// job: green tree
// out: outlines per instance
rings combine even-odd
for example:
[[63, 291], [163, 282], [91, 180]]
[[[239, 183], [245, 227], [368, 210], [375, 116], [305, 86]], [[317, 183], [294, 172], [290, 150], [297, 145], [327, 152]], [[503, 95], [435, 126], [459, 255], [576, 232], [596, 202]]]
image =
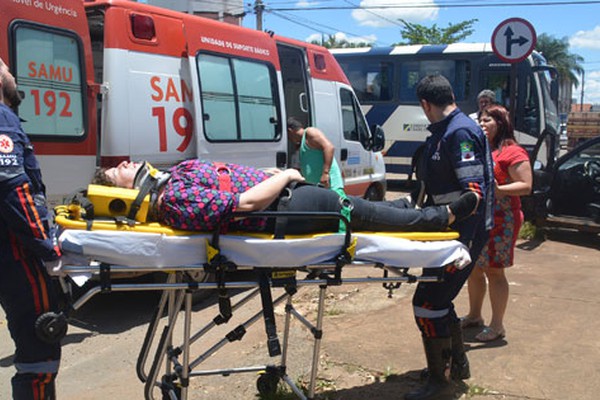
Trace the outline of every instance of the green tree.
[[585, 59], [581, 56], [570, 52], [570, 48], [568, 37], [564, 37], [559, 39], [544, 33], [537, 37], [537, 41], [535, 49], [543, 55], [549, 64], [555, 67], [559, 74], [559, 79], [568, 83], [572, 84], [577, 88], [579, 84], [578, 76], [581, 76], [584, 69], [581, 64]]
[[447, 44], [459, 42], [471, 35], [475, 30], [471, 27], [479, 19], [473, 19], [454, 24], [450, 24], [445, 28], [439, 28], [436, 23], [431, 27], [427, 27], [423, 25], [408, 22], [400, 18], [400, 22], [404, 25], [400, 32], [405, 42], [396, 43], [396, 45], [425, 44]]
[[311, 41], [311, 44], [319, 45], [329, 49], [334, 48], [348, 48], [367, 47], [371, 47], [371, 44], [366, 42], [350, 42], [344, 39], [339, 40], [335, 35], [327, 35], [327, 39], [315, 40]]

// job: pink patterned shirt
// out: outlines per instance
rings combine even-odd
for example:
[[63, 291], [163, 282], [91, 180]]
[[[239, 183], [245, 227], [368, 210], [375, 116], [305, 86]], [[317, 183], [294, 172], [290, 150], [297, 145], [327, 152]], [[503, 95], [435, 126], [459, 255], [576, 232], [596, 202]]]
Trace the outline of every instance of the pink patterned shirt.
[[[226, 172], [218, 171], [215, 163], [194, 159], [182, 162], [170, 169], [171, 177], [164, 190], [159, 208], [159, 215], [162, 222], [174, 228], [191, 231], [202, 231], [207, 232], [214, 231], [222, 220], [230, 217], [237, 209], [239, 202], [239, 195], [269, 177], [262, 171], [249, 167], [232, 164], [222, 164], [229, 171], [230, 181], [230, 192], [219, 187], [219, 175]], [[246, 218], [224, 224], [223, 230], [261, 231], [265, 229], [267, 219], [261, 218]]]

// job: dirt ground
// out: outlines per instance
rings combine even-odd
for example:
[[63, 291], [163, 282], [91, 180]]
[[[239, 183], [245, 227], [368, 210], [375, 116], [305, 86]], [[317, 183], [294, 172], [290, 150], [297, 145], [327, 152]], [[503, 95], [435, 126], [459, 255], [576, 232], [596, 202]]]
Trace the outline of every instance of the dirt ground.
[[[505, 323], [508, 336], [503, 340], [488, 344], [478, 343], [473, 339], [478, 330], [467, 330], [466, 337], [473, 376], [461, 388], [462, 398], [542, 400], [597, 399], [600, 392], [600, 353], [597, 335], [600, 330], [600, 319], [596, 316], [600, 305], [600, 237], [550, 230], [543, 241], [520, 241], [516, 253], [516, 265], [507, 272], [511, 292]], [[419, 384], [419, 372], [425, 362], [419, 335], [412, 317], [411, 298], [415, 285], [405, 283], [390, 296], [380, 284], [347, 284], [327, 289], [322, 342], [318, 366], [317, 399], [356, 400], [368, 398], [385, 400], [401, 399], [405, 393]], [[63, 347], [63, 356], [58, 383], [59, 400], [143, 399], [143, 385], [136, 377], [136, 362], [147, 325], [155, 308], [157, 295], [149, 293], [130, 292], [96, 296], [74, 314]], [[279, 358], [268, 358], [263, 322], [259, 320], [240, 341], [228, 344], [201, 364], [202, 369], [229, 368], [279, 363]], [[192, 377], [188, 399], [257, 399], [256, 372], [239, 374]], [[291, 327], [286, 369], [292, 381], [305, 385], [309, 378], [313, 351], [311, 334], [295, 319]], [[11, 398], [9, 380], [14, 372], [12, 360], [14, 350], [3, 315], [0, 310], [0, 400]], [[224, 328], [219, 327], [193, 346], [196, 357], [260, 308], [258, 298], [234, 312], [234, 320]], [[294, 297], [294, 305], [299, 312], [314, 322], [319, 288], [313, 286], [302, 288]], [[193, 328], [199, 329], [216, 315], [217, 306], [214, 298], [195, 304]], [[370, 267], [353, 267], [344, 271], [344, 277], [361, 276], [380, 276], [380, 271]], [[456, 301], [457, 312], [462, 315], [467, 311], [467, 293], [464, 289]], [[283, 305], [276, 308], [278, 330], [283, 328]], [[282, 394], [276, 399], [292, 399], [290, 395]], [[490, 317], [489, 307], [486, 301], [485, 316]], [[244, 296], [247, 292], [241, 291], [235, 297]], [[156, 390], [154, 398], [162, 398]]]

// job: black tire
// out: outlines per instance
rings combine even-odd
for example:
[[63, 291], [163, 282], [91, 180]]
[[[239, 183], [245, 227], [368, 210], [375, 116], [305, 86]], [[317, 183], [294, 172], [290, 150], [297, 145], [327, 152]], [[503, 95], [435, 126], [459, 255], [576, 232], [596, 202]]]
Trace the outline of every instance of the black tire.
[[366, 200], [373, 201], [379, 201], [383, 200], [383, 196], [381, 188], [376, 185], [371, 185], [366, 192], [364, 197]]
[[258, 391], [260, 395], [267, 396], [271, 395], [271, 396], [275, 394], [277, 390], [279, 382], [279, 378], [276, 375], [268, 373], [263, 373], [265, 374], [260, 375], [257, 381], [256, 386]]

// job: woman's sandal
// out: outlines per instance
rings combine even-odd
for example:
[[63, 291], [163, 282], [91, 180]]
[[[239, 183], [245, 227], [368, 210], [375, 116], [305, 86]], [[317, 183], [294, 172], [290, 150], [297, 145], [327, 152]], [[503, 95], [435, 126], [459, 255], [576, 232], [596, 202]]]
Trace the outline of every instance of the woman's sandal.
[[497, 331], [490, 327], [485, 327], [479, 334], [475, 336], [475, 339], [481, 342], [489, 342], [501, 339], [505, 337], [505, 330], [499, 331]]
[[483, 327], [484, 325], [484, 320], [482, 319], [473, 319], [466, 316], [461, 318], [460, 319], [461, 328], [466, 329], [464, 328]]

